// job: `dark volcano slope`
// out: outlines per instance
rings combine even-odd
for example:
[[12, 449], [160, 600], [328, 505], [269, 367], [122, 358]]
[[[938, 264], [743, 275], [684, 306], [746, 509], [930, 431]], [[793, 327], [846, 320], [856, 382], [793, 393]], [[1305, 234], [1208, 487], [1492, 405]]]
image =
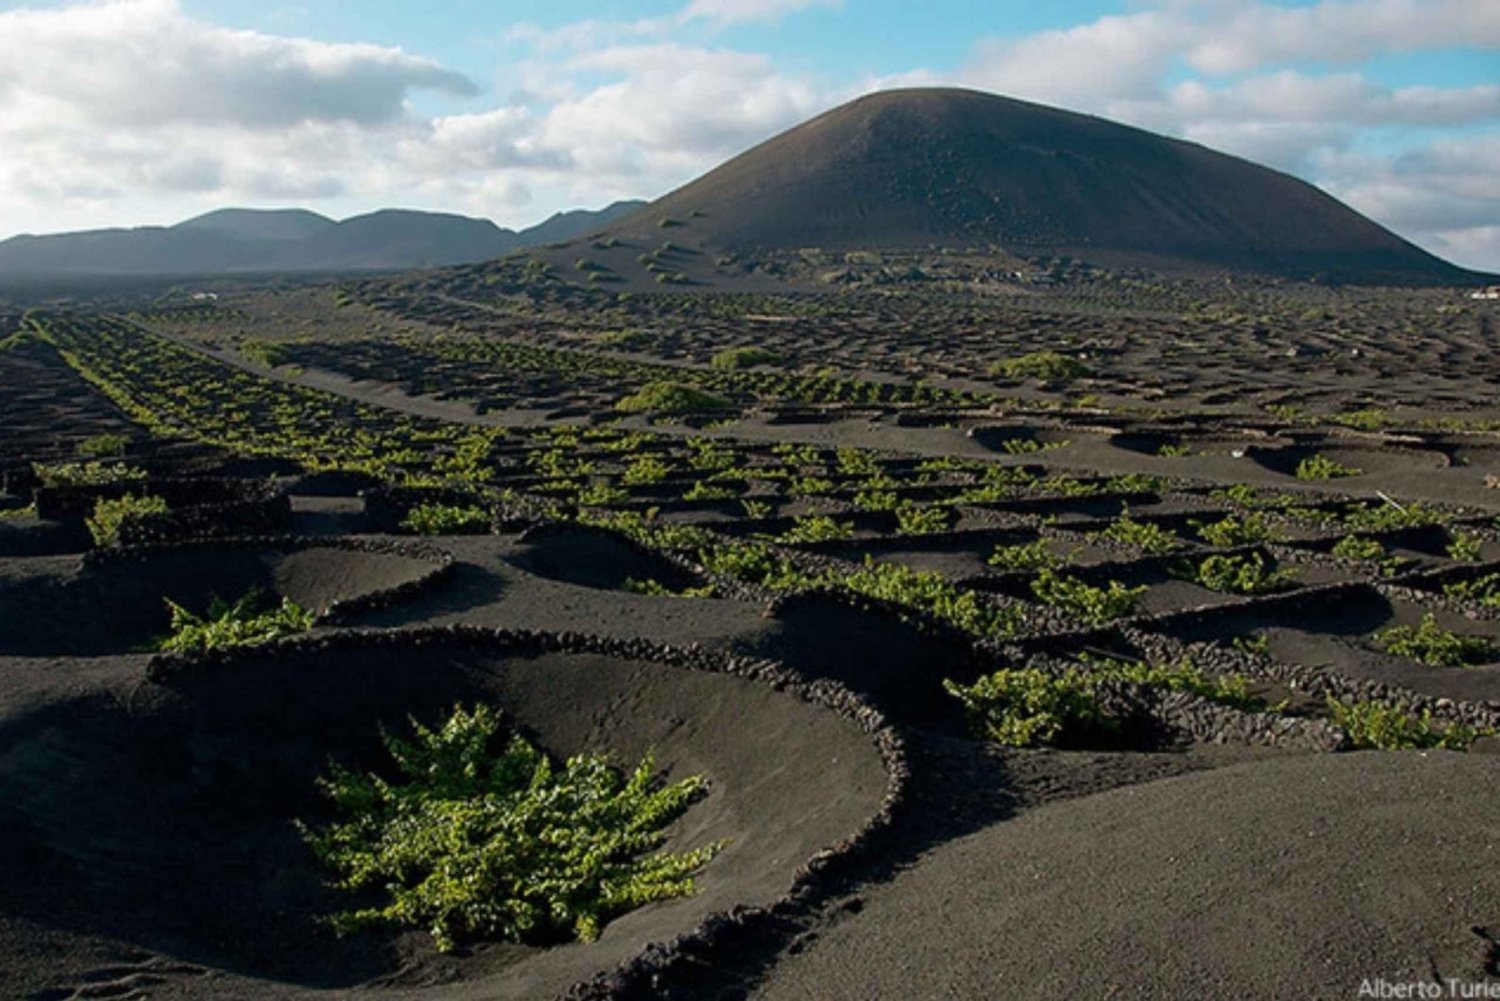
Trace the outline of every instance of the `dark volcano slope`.
[[1171, 270], [1244, 270], [1291, 277], [1379, 283], [1459, 283], [1478, 277], [1422, 251], [1305, 182], [1237, 158], [1102, 119], [967, 90], [919, 89], [876, 93], [836, 108], [750, 150], [610, 228], [621, 239], [694, 241], [736, 250], [805, 248], [864, 249], [997, 245], [1022, 256], [1065, 254], [1108, 266], [1141, 265]]

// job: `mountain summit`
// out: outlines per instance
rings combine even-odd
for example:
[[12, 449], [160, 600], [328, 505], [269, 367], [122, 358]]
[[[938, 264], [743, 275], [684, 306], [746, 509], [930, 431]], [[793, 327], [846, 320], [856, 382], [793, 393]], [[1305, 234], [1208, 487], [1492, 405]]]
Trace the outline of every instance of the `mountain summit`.
[[1140, 265], [1172, 270], [1242, 270], [1292, 277], [1377, 282], [1459, 282], [1474, 276], [1421, 250], [1302, 180], [1205, 147], [1085, 115], [979, 92], [956, 89], [906, 89], [870, 94], [830, 111], [751, 149], [610, 228], [614, 234], [642, 235], [665, 220], [684, 223], [683, 236], [728, 249], [864, 249], [995, 245], [1024, 256], [1066, 254], [1109, 266]]

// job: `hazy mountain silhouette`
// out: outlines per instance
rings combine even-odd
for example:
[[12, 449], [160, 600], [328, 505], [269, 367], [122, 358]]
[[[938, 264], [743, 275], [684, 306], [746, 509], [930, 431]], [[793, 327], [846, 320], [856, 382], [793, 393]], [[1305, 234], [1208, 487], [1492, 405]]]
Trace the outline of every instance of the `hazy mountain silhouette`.
[[11, 277], [81, 275], [197, 275], [239, 272], [326, 272], [406, 268], [468, 263], [495, 258], [515, 249], [571, 238], [640, 208], [642, 202], [619, 202], [601, 210], [560, 213], [534, 227], [518, 232], [496, 226], [493, 222], [456, 215], [402, 210], [383, 210], [337, 222], [313, 212], [298, 209], [278, 210], [222, 209], [171, 226], [100, 230], [42, 236], [22, 235], [0, 242], [0, 274]]
[[1204, 147], [1093, 117], [974, 91], [951, 89], [912, 89], [874, 93], [836, 108], [747, 151], [605, 231], [622, 237], [661, 241], [664, 224], [681, 240], [729, 249], [796, 248], [862, 249], [997, 245], [1020, 255], [1065, 254], [1108, 265], [1135, 264], [1178, 270], [1247, 270], [1287, 276], [1382, 282], [1454, 282], [1477, 277], [1430, 255], [1300, 179]]

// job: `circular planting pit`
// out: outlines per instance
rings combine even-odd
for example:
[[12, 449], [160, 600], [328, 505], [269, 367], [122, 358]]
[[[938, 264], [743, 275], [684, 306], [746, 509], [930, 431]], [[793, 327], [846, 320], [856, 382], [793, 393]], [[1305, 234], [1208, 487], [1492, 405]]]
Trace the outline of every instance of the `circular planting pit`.
[[[1359, 472], [1344, 475], [1359, 475], [1410, 472], [1428, 469], [1446, 468], [1449, 464], [1449, 458], [1441, 452], [1412, 449], [1397, 449], [1361, 448], [1330, 444], [1326, 446], [1299, 445], [1265, 450], [1257, 449], [1250, 452], [1250, 458], [1269, 471], [1287, 476], [1296, 476], [1303, 463], [1321, 458]], [[1337, 483], [1341, 477], [1332, 477], [1329, 482]]]
[[768, 628], [736, 641], [735, 648], [746, 655], [773, 658], [803, 678], [831, 680], [863, 696], [894, 721], [927, 729], [965, 733], [962, 705], [942, 689], [946, 677], [969, 682], [981, 668], [971, 643], [953, 629], [925, 628], [901, 620], [895, 610], [874, 600], [811, 590], [780, 599], [772, 604]]
[[[875, 713], [844, 691], [825, 686], [811, 692], [765, 664], [629, 642], [554, 635], [428, 629], [414, 632], [344, 633], [189, 661], [159, 661], [151, 684], [125, 672], [87, 695], [54, 685], [52, 699], [30, 697], [24, 709], [0, 707], [0, 849], [28, 866], [28, 879], [0, 885], [0, 953], [9, 969], [0, 981], [25, 994], [59, 991], [91, 975], [36, 947], [42, 932], [70, 956], [83, 938], [104, 938], [199, 968], [196, 975], [163, 978], [153, 997], [284, 997], [318, 987], [348, 996], [386, 996], [369, 982], [390, 976], [413, 996], [548, 999], [632, 962], [635, 974], [676, 954], [677, 946], [647, 950], [649, 943], [712, 939], [735, 905], [769, 907], [812, 878], [808, 861], [847, 853], [888, 820], [902, 770], [899, 746]], [[382, 762], [380, 728], [408, 734], [408, 717], [439, 724], [457, 704], [500, 708], [519, 732], [554, 757], [603, 752], [627, 770], [649, 752], [668, 782], [702, 774], [710, 788], [669, 830], [665, 850], [682, 851], [723, 840], [727, 846], [699, 872], [694, 895], [647, 905], [606, 923], [597, 941], [550, 946], [464, 943], [451, 955], [437, 952], [425, 930], [371, 930], [336, 938], [320, 918], [357, 903], [332, 887], [293, 822], [325, 820], [328, 808], [315, 783], [334, 760], [359, 772]]]
[[1122, 431], [1111, 436], [1108, 441], [1111, 446], [1134, 454], [1152, 456], [1169, 456], [1184, 448], [1191, 455], [1243, 452], [1247, 454], [1284, 444], [1284, 440], [1249, 435], [1201, 434], [1144, 431]]
[[574, 585], [606, 590], [620, 590], [630, 581], [653, 581], [675, 591], [701, 583], [692, 574], [656, 553], [617, 533], [608, 530], [573, 524], [548, 524], [527, 530], [520, 538], [517, 547], [506, 556], [507, 562], [533, 575]]
[[290, 539], [195, 543], [34, 560], [0, 579], [0, 655], [38, 656], [114, 654], [147, 648], [170, 631], [169, 599], [199, 615], [217, 598], [231, 603], [252, 590], [289, 599], [321, 616], [351, 609], [418, 586], [447, 569], [448, 555], [424, 545], [338, 543]]
[[1045, 448], [1059, 448], [1070, 444], [1079, 437], [1078, 433], [1065, 430], [1018, 425], [990, 425], [974, 427], [967, 432], [967, 436], [986, 449], [1003, 454], [1021, 455], [1034, 453]]

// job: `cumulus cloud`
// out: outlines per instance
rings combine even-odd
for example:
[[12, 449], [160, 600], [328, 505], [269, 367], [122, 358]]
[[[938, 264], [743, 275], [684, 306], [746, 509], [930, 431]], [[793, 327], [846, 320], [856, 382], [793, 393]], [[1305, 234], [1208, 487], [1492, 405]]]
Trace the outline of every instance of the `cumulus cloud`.
[[53, 9], [21, 9], [0, 13], [0, 216], [23, 218], [37, 204], [69, 218], [122, 201], [178, 196], [254, 202], [316, 200], [363, 194], [384, 199], [431, 186], [433, 178], [451, 177], [455, 194], [480, 191], [515, 202], [523, 186], [470, 176], [520, 166], [565, 167], [566, 154], [536, 147], [527, 109], [502, 107], [479, 114], [426, 119], [411, 112], [410, 97], [423, 89], [462, 98], [479, 94], [475, 83], [435, 62], [394, 48], [360, 44], [334, 44], [221, 28], [186, 15], [174, 0], [113, 0]]
[[357, 44], [330, 44], [219, 28], [185, 16], [174, 0], [115, 0], [55, 10], [22, 9], [0, 14], [0, 97], [7, 105], [99, 126], [148, 127], [182, 123], [234, 124], [253, 127], [312, 121], [349, 121], [371, 125], [400, 118], [409, 92], [426, 88], [464, 96], [478, 93], [474, 83], [434, 62], [390, 48]]
[[1492, 46], [1500, 43], [1500, 8], [1491, 0], [1328, 0], [1302, 8], [1240, 2], [1209, 8], [1209, 15], [1197, 18], [1198, 34], [1185, 53], [1185, 61], [1194, 69], [1210, 75], [1239, 74], [1262, 66], [1306, 60], [1351, 63], [1381, 54], [1431, 50], [1455, 46]]
[[1355, 153], [1330, 156], [1320, 165], [1323, 186], [1352, 206], [1441, 255], [1466, 266], [1493, 271], [1500, 267], [1500, 175], [1494, 168], [1500, 161], [1500, 136], [1479, 136], [1443, 140], [1388, 158]]

